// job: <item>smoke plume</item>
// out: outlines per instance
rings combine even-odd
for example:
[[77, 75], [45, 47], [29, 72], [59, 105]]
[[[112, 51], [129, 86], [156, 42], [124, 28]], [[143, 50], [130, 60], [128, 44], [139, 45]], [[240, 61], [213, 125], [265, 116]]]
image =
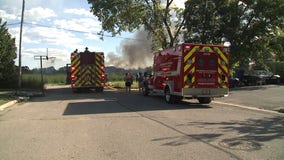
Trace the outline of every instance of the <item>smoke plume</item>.
[[112, 53], [108, 53], [107, 60], [106, 64], [109, 66], [113, 66], [121, 68], [132, 69], [144, 68], [152, 65], [152, 61], [153, 57], [151, 47], [151, 40], [149, 37], [147, 32], [143, 31], [138, 31], [134, 36], [134, 38], [130, 40], [130, 39], [123, 40], [121, 43], [121, 47], [116, 50], [119, 54], [119, 55]]

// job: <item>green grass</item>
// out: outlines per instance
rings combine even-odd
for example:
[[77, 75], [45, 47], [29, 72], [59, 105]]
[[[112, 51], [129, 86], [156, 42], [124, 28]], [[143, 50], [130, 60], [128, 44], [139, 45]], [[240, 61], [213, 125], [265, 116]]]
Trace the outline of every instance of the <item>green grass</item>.
[[[41, 75], [39, 74], [23, 74], [22, 77], [22, 89], [20, 90], [29, 91], [41, 91], [42, 86], [41, 81]], [[60, 74], [44, 74], [43, 77], [44, 84], [55, 85], [64, 85], [66, 82], [66, 74], [62, 74], [64, 73]], [[113, 79], [108, 82], [110, 82], [112, 87], [117, 88], [125, 88], [125, 82], [121, 80], [117, 80], [122, 77], [118, 77], [120, 78], [110, 78]], [[12, 100], [14, 100], [12, 96], [4, 94], [0, 94], [0, 105], [4, 104]], [[132, 85], [132, 89], [137, 89], [138, 87], [138, 83], [134, 81]]]
[[[112, 81], [114, 82], [110, 81], [111, 86], [115, 88], [125, 88], [125, 82], [123, 81]], [[137, 82], [133, 82], [132, 86], [131, 87], [131, 88], [138, 89], [138, 83]]]
[[[65, 84], [66, 80], [66, 74], [44, 74], [43, 76], [43, 80], [46, 85], [46, 83], [49, 84]], [[41, 83], [41, 75], [39, 74], [24, 74], [23, 77], [23, 82], [25, 81], [30, 82], [28, 81], [34, 82]]]
[[12, 100], [14, 100], [14, 98], [8, 95], [4, 94], [0, 94], [0, 105], [2, 105]]
[[[41, 86], [41, 75], [39, 74], [23, 74], [22, 83], [23, 81], [23, 88], [29, 88], [33, 89], [40, 88]], [[64, 85], [66, 82], [66, 74], [62, 74], [64, 73], [60, 74], [44, 74], [43, 76], [44, 84], [55, 85]], [[112, 84], [112, 87], [119, 88], [124, 88], [125, 86], [125, 82], [121, 80], [117, 80], [112, 78], [108, 81]], [[138, 83], [134, 81], [132, 87], [133, 88], [138, 88]]]
[[[41, 83], [41, 75], [39, 74], [23, 74], [22, 79], [22, 87], [25, 89], [41, 89], [42, 84]], [[51, 84], [62, 85], [66, 83], [66, 74], [44, 74], [43, 77], [43, 83], [46, 84]]]

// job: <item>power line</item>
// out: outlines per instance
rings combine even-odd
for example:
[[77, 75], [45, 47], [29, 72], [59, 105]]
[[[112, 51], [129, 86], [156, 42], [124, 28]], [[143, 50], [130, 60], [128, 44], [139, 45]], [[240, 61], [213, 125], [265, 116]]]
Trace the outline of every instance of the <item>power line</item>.
[[5, 24], [8, 26], [18, 25], [22, 23], [20, 22], [17, 22], [13, 23]]
[[[96, 32], [90, 32], [77, 30], [64, 28], [62, 27], [56, 27], [40, 24], [36, 23], [24, 22], [24, 24], [38, 26], [48, 28], [52, 28], [62, 30], [73, 32], [80, 33], [88, 33], [95, 34], [97, 35], [102, 36], [100, 33]], [[119, 36], [103, 35], [104, 36], [102, 37], [116, 38], [125, 39], [132, 40], [141, 41], [139, 40], [143, 41], [141, 39], [131, 38]]]

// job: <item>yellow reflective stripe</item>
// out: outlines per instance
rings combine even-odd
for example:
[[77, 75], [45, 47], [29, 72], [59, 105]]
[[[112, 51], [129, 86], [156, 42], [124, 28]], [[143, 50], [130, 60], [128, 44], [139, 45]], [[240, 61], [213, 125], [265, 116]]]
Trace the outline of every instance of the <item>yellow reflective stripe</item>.
[[[225, 66], [221, 64], [221, 60], [219, 58], [218, 60], [218, 64], [219, 64], [218, 71], [219, 71], [220, 66], [225, 72], [226, 73], [228, 73], [228, 69], [226, 65]], [[218, 73], [221, 73], [221, 69], [220, 72]]]
[[217, 47], [213, 48], [218, 51], [217, 52], [222, 58], [225, 62], [227, 65], [228, 63], [228, 59], [221, 50]]
[[186, 72], [191, 65], [187, 64], [186, 64], [184, 68], [184, 72]]
[[[214, 51], [210, 48], [212, 47], [206, 46], [204, 46], [201, 50], [201, 52], [212, 52]], [[207, 50], [209, 51], [204, 51]]]
[[198, 47], [199, 49], [199, 46], [195, 46], [189, 51], [191, 52], [188, 52], [184, 58], [184, 62], [186, 62], [189, 58], [196, 50]]
[[187, 76], [185, 74], [184, 79], [185, 84], [187, 81]]

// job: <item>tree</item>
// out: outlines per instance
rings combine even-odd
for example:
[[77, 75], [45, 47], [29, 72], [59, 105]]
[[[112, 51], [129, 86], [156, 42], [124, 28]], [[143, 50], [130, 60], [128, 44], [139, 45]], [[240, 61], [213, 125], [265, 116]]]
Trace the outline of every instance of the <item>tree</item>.
[[192, 0], [188, 0], [185, 4], [185, 10], [184, 14], [185, 20], [185, 26], [187, 30], [185, 33], [185, 40], [189, 42], [204, 43], [202, 44], [211, 43], [220, 43], [221, 39], [220, 38], [221, 35], [217, 35], [220, 25], [218, 22], [218, 17], [217, 10], [218, 6], [212, 1], [205, 0], [197, 1]]
[[149, 36], [150, 36], [153, 43], [153, 49], [161, 48], [165, 48], [173, 45], [177, 42], [184, 22], [183, 19], [183, 10], [174, 6], [173, 4], [173, 0], [167, 0], [163, 1], [159, 0], [115, 0], [117, 1], [109, 0], [100, 1], [94, 0], [88, 0], [88, 3], [91, 4], [91, 11], [96, 17], [97, 15], [99, 21], [102, 22], [102, 31], [99, 33], [103, 36], [104, 31], [111, 32], [113, 36], [117, 35], [124, 31], [132, 32], [138, 29], [143, 29], [149, 32]]
[[231, 43], [231, 65], [234, 66], [238, 65], [243, 66], [248, 65], [249, 62], [253, 61], [265, 68], [266, 66], [265, 61], [274, 57], [283, 57], [283, 44], [279, 35], [279, 31], [283, 31], [284, 5], [284, 0], [245, 0], [241, 1], [237, 0], [225, 0], [221, 1], [217, 0], [204, 0], [200, 1], [188, 0], [185, 4], [186, 8], [184, 12], [185, 18], [185, 27], [187, 30], [185, 37], [188, 41], [196, 41], [210, 43], [220, 43], [224, 38]]
[[14, 60], [16, 57], [16, 51], [15, 38], [12, 38], [11, 34], [9, 33], [7, 28], [6, 27], [6, 23], [5, 21], [2, 25], [2, 20], [0, 17], [0, 86], [3, 87], [11, 87], [16, 85], [17, 79], [17, 75], [16, 68], [14, 64]]

